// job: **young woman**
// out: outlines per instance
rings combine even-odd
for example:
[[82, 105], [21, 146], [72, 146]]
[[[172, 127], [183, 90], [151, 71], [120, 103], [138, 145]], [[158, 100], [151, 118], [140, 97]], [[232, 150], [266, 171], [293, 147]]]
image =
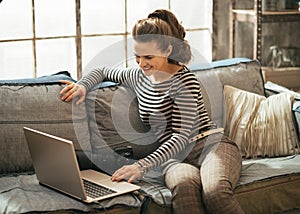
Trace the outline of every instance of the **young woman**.
[[[185, 31], [183, 27], [178, 21], [174, 14], [166, 10], [156, 10], [145, 19], [139, 20], [132, 29], [135, 57], [139, 68], [107, 68], [95, 69], [75, 84], [67, 81], [61, 81], [67, 85], [61, 92], [62, 100], [69, 101], [78, 96], [77, 105], [84, 101], [87, 91], [100, 82], [107, 80], [117, 82], [130, 88], [136, 93], [139, 107], [139, 113], [143, 122], [151, 127], [161, 145], [154, 152], [130, 165], [126, 165], [116, 171], [112, 176], [112, 181], [119, 181], [127, 178], [129, 183], [142, 176], [150, 170], [160, 166], [164, 167], [166, 185], [170, 188], [173, 194], [173, 213], [203, 213], [207, 212], [216, 213], [243, 213], [238, 203], [233, 197], [233, 191], [239, 179], [241, 167], [241, 159], [239, 151], [236, 145], [224, 136], [222, 132], [216, 127], [209, 117], [203, 101], [199, 82], [194, 74], [185, 66], [192, 58], [189, 44], [185, 39]], [[183, 155], [192, 144], [192, 151], [185, 156]], [[208, 139], [210, 146], [203, 146]], [[184, 157], [181, 162], [180, 155]]]

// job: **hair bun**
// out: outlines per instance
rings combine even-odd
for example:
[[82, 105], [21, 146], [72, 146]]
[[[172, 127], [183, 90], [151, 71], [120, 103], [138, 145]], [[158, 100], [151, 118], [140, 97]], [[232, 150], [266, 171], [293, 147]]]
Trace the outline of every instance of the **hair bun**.
[[158, 9], [148, 15], [148, 18], [157, 18], [162, 20], [166, 22], [170, 27], [173, 33], [173, 36], [181, 40], [184, 40], [185, 36], [186, 35], [185, 30], [181, 24], [178, 21], [175, 15], [171, 12], [167, 10], [163, 9]]
[[165, 14], [163, 10], [155, 10], [155, 11], [149, 14], [148, 17], [149, 18], [156, 18], [161, 19], [167, 22], [168, 22], [168, 19], [166, 13]]

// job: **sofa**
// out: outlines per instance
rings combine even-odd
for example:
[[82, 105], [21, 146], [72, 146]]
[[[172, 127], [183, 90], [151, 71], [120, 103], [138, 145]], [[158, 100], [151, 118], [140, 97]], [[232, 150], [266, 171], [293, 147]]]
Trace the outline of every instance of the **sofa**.
[[[73, 141], [80, 169], [93, 169], [103, 171], [109, 174], [122, 165], [143, 157], [154, 150], [159, 146], [149, 128], [142, 124], [137, 112], [138, 108], [134, 94], [127, 88], [112, 82], [105, 82], [98, 85], [89, 92], [85, 102], [80, 105], [61, 101], [59, 92], [64, 86], [58, 81], [62, 79], [76, 82], [65, 70], [51, 75], [36, 78], [0, 81], [0, 189], [0, 213], [172, 213], [171, 204], [171, 193], [161, 180], [163, 176], [160, 169], [156, 169], [149, 172], [144, 179], [136, 181], [142, 190], [94, 203], [87, 204], [43, 186], [37, 180], [25, 139], [23, 131], [24, 126], [32, 128]], [[225, 132], [240, 141], [239, 145], [243, 159], [242, 171], [238, 185], [233, 193], [246, 213], [258, 214], [277, 213], [300, 213], [300, 157], [298, 153], [299, 141], [300, 107], [298, 94], [274, 84], [265, 82], [262, 76], [260, 62], [245, 58], [234, 58], [205, 63], [194, 63], [189, 66], [199, 79], [207, 108], [212, 118], [219, 127], [225, 127]], [[243, 141], [244, 138], [236, 134], [246, 130], [242, 123], [232, 122], [232, 118], [248, 116], [239, 121], [247, 122], [254, 113], [244, 112], [237, 102], [242, 96], [234, 97], [231, 93], [237, 93], [237, 90], [256, 96], [261, 100], [280, 95], [284, 93], [288, 104], [284, 120], [277, 121], [275, 127], [266, 126], [262, 132], [284, 135], [286, 136], [277, 142], [285, 147], [279, 151], [273, 149], [271, 153], [259, 150], [261, 145], [249, 150], [258, 141], [265, 143], [266, 138], [249, 143]], [[237, 106], [228, 118], [232, 104]], [[281, 129], [285, 130], [286, 135], [281, 133]], [[255, 135], [251, 131], [250, 138]], [[247, 99], [251, 95], [245, 94]], [[242, 100], [246, 103], [250, 100]], [[279, 102], [275, 101], [279, 107]]]

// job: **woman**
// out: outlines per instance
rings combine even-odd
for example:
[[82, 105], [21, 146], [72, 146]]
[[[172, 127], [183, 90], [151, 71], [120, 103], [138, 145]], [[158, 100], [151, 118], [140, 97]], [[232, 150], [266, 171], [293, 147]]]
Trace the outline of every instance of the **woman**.
[[[127, 178], [129, 183], [141, 177], [150, 170], [160, 166], [164, 167], [166, 184], [171, 190], [173, 194], [173, 213], [204, 213], [208, 211], [214, 213], [243, 213], [239, 205], [233, 197], [233, 190], [239, 178], [241, 167], [241, 158], [237, 146], [225, 137], [219, 129], [211, 122], [204, 104], [199, 83], [195, 75], [185, 66], [191, 59], [191, 52], [189, 44], [185, 39], [185, 31], [183, 27], [178, 21], [174, 14], [166, 10], [156, 10], [145, 19], [139, 20], [132, 29], [135, 57], [140, 68], [128, 68], [124, 69], [110, 68], [103, 68], [94, 70], [75, 84], [67, 81], [61, 81], [67, 85], [61, 92], [62, 100], [69, 101], [78, 96], [77, 105], [84, 101], [87, 91], [100, 82], [107, 80], [117, 82], [130, 88], [136, 93], [139, 107], [139, 113], [143, 122], [151, 127], [161, 145], [154, 152], [130, 165], [123, 166], [112, 175], [112, 180], [116, 182]], [[184, 155], [192, 144], [193, 149], [185, 159]], [[204, 142], [212, 137], [212, 140], [204, 150]], [[184, 158], [184, 163], [180, 160], [180, 156]], [[197, 136], [203, 133], [206, 137]], [[194, 139], [195, 135], [201, 139]]]

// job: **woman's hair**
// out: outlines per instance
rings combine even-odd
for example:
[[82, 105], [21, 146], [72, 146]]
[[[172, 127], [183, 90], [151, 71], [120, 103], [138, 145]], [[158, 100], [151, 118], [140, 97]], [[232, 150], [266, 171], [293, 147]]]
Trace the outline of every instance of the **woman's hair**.
[[192, 55], [190, 46], [188, 42], [185, 38], [186, 33], [184, 28], [178, 21], [175, 15], [171, 12], [163, 9], [159, 9], [148, 15], [148, 18], [139, 20], [133, 28], [132, 33], [133, 39], [138, 42], [151, 42], [153, 41], [157, 43], [161, 51], [166, 51], [170, 44], [173, 47], [172, 52], [168, 58], [168, 62], [178, 64], [178, 63], [187, 64], [191, 59]]

